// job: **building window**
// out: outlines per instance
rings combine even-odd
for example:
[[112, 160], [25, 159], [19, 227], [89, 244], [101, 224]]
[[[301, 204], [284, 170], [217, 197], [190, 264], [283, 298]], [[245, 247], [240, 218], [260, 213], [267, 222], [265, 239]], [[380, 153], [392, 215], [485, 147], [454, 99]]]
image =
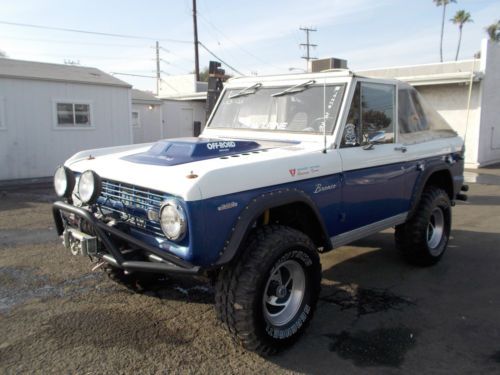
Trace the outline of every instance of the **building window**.
[[133, 111], [132, 114], [132, 126], [135, 127], [140, 127], [140, 116], [138, 111]]
[[60, 102], [56, 102], [57, 120], [57, 127], [91, 127], [91, 108], [89, 103], [78, 103]]

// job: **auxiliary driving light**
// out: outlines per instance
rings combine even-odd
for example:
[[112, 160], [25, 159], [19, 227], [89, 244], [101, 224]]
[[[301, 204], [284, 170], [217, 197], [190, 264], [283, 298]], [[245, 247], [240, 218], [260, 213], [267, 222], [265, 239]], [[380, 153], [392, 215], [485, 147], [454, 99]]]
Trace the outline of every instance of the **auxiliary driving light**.
[[56, 193], [58, 197], [62, 198], [63, 197], [70, 197], [72, 193], [75, 183], [75, 178], [73, 172], [68, 168], [64, 166], [61, 166], [56, 169], [54, 176], [54, 188]]
[[94, 204], [101, 192], [101, 179], [94, 171], [88, 170], [81, 174], [78, 184], [78, 192], [79, 198], [82, 202], [86, 204]]

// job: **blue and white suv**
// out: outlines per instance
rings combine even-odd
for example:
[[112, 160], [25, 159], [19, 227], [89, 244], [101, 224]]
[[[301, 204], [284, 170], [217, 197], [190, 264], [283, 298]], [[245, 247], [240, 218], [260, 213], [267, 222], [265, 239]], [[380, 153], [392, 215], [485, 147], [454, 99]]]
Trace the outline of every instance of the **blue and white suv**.
[[423, 266], [435, 264], [444, 254], [449, 238], [451, 225], [451, 207], [456, 199], [466, 199], [463, 183], [463, 141], [435, 111], [428, 106], [415, 89], [400, 81], [365, 78], [343, 70], [312, 74], [238, 78], [229, 80], [200, 138], [164, 139], [153, 144], [98, 149], [77, 153], [56, 170], [54, 182], [56, 192], [62, 199], [52, 205], [58, 232], [72, 253], [87, 255], [105, 269], [112, 278], [129, 286], [138, 287], [152, 274], [174, 274], [207, 275], [216, 283], [216, 313], [236, 339], [247, 348], [262, 353], [272, 353], [293, 343], [305, 329], [314, 312], [320, 288], [321, 272], [319, 254], [395, 225], [396, 246], [408, 261]]

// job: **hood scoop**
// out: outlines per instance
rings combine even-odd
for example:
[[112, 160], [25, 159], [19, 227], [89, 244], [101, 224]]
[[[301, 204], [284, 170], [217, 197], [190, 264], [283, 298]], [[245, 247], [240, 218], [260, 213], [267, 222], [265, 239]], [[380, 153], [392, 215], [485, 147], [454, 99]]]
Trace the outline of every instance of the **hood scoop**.
[[258, 143], [253, 141], [233, 140], [198, 138], [179, 138], [170, 140], [162, 140], [155, 143], [150, 149], [145, 152], [126, 156], [121, 159], [131, 162], [145, 164], [170, 166], [225, 156], [261, 149], [263, 147]]

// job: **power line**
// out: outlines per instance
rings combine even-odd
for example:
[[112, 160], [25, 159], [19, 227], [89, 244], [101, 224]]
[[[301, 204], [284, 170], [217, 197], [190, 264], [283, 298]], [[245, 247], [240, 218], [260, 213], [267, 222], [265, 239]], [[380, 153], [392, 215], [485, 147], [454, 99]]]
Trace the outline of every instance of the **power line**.
[[136, 77], [151, 78], [156, 78], [155, 76], [151, 76], [135, 74], [128, 73], [112, 72], [109, 74], [115, 75], [119, 75], [132, 76]]
[[230, 69], [236, 73], [241, 75], [245, 75], [233, 67], [216, 55], [210, 50], [200, 41], [198, 41], [199, 45], [204, 49], [211, 55], [224, 64]]
[[[77, 53], [69, 53], [64, 54], [42, 53], [37, 53], [37, 56], [59, 57], [66, 58], [74, 58], [76, 57], [84, 59], [101, 60], [109, 61], [118, 60], [129, 60], [131, 59], [135, 61], [149, 61], [152, 59], [144, 58], [138, 58], [134, 56], [123, 56], [119, 57], [115, 56], [97, 56], [81, 55]], [[18, 53], [31, 53], [32, 51], [24, 49], [17, 49], [15, 48], [10, 51], [15, 51]]]
[[2, 39], [9, 39], [14, 40], [29, 41], [47, 43], [71, 44], [78, 45], [91, 45], [113, 47], [118, 47], [122, 48], [124, 47], [129, 48], [146, 49], [150, 47], [145, 45], [139, 46], [141, 45], [124, 44], [104, 43], [90, 42], [70, 40], [61, 40], [38, 38], [27, 38], [7, 36], [1, 36]]
[[265, 64], [266, 65], [271, 65], [266, 61], [240, 46], [239, 44], [235, 42], [224, 34], [222, 31], [211, 22], [202, 14], [198, 11], [198, 15], [201, 17], [202, 21], [210, 27], [217, 32], [224, 38], [228, 41], [232, 43], [234, 46], [261, 63]]
[[108, 33], [83, 30], [67, 28], [56, 27], [40, 25], [31, 24], [23, 23], [17, 23], [5, 21], [0, 20], [0, 24], [2, 24], [14, 26], [35, 28], [60, 31], [96, 35], [123, 38], [132, 39], [151, 40], [156, 41], [156, 40], [160, 41], [176, 43], [193, 43], [190, 41], [181, 40], [173, 39], [164, 39], [143, 36], [129, 35], [124, 34]]

